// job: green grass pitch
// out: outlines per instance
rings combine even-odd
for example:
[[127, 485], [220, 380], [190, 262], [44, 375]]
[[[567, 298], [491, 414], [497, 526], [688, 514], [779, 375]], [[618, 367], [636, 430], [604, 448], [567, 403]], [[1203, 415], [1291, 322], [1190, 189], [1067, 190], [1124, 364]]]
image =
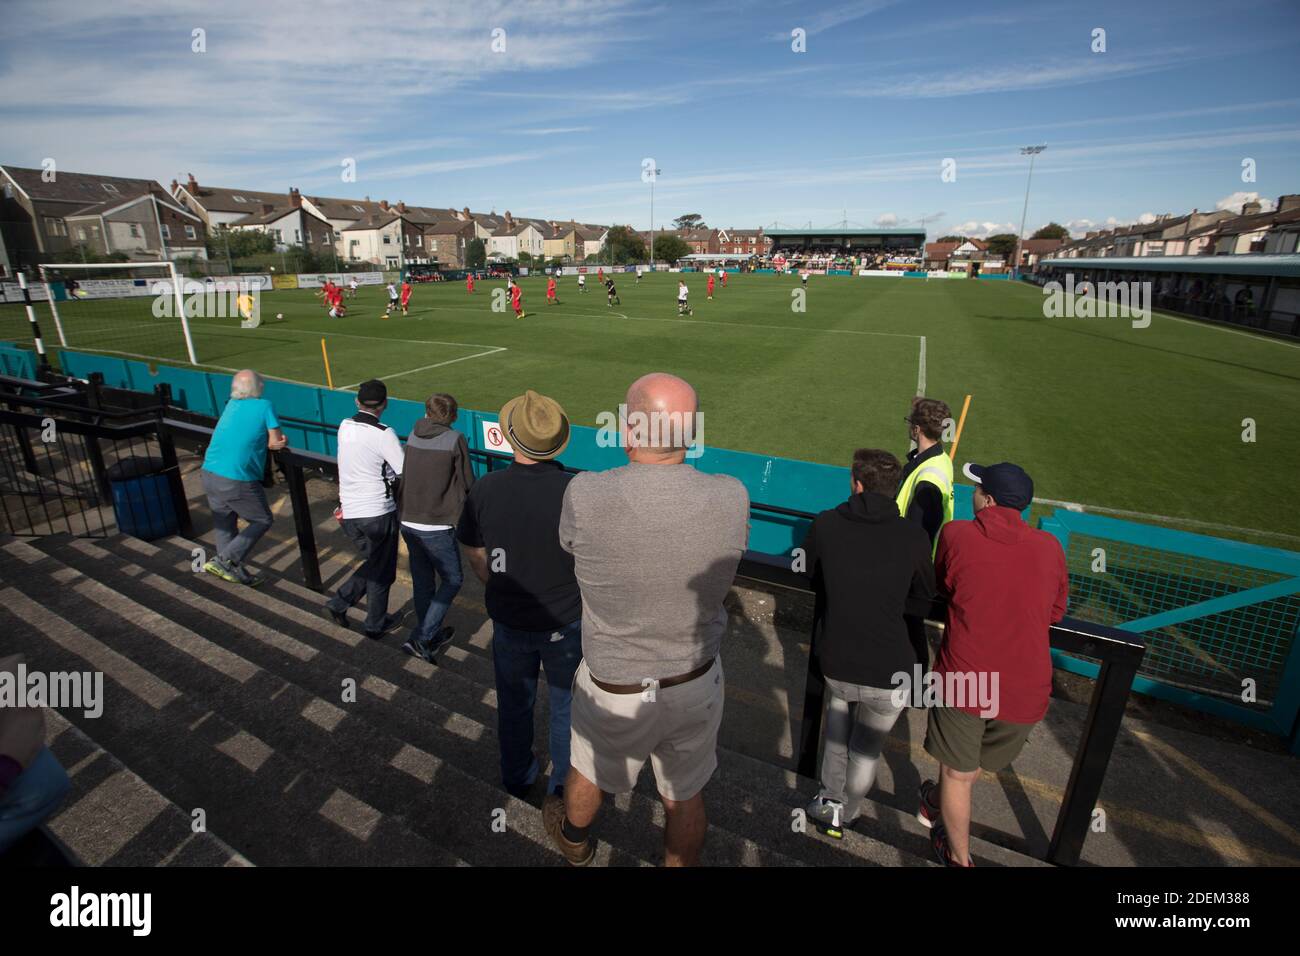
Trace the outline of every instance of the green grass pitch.
[[[595, 425], [598, 412], [615, 409], [632, 379], [650, 370], [669, 370], [693, 382], [701, 396], [707, 444], [844, 466], [857, 446], [884, 447], [902, 456], [908, 446], [903, 416], [923, 380], [925, 394], [946, 400], [958, 416], [965, 394], [973, 396], [958, 461], [1016, 461], [1033, 475], [1039, 497], [1286, 535], [1300, 535], [1300, 514], [1289, 494], [1300, 453], [1300, 347], [1289, 343], [1159, 314], [1143, 329], [1122, 318], [1044, 318], [1039, 290], [1008, 282], [813, 276], [803, 312], [794, 310], [797, 278], [737, 274], [707, 302], [703, 275], [687, 274], [694, 316], [676, 317], [676, 275], [619, 276], [622, 304], [609, 309], [593, 275], [581, 295], [574, 276], [561, 279], [558, 306], [545, 305], [545, 278], [523, 278], [525, 319], [492, 308], [503, 282], [480, 282], [471, 297], [460, 282], [415, 285], [410, 316], [381, 319], [387, 298], [381, 286], [362, 287], [344, 320], [330, 319], [309, 290], [267, 292], [262, 298], [264, 326], [242, 331], [236, 319], [192, 321], [198, 359], [210, 368], [254, 367], [268, 376], [324, 385], [320, 337], [327, 339], [336, 388], [382, 377], [395, 397], [421, 400], [434, 391], [452, 392], [465, 407], [491, 411], [529, 387], [560, 400], [576, 424]], [[60, 308], [70, 346], [183, 361], [177, 321], [152, 318], [149, 299], [66, 302]], [[17, 306], [0, 308], [0, 338], [28, 341], [27, 323]], [[1254, 420], [1256, 441], [1243, 441], [1244, 419]], [[46, 306], [40, 306], [47, 341], [55, 338]], [[1294, 539], [1262, 542], [1296, 547]]]

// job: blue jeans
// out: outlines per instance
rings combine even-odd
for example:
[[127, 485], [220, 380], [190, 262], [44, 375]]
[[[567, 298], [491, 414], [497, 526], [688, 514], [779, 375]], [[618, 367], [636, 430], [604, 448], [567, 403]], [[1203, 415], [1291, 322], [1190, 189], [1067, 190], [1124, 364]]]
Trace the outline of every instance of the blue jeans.
[[[411, 638], [421, 645], [427, 645], [439, 629], [464, 581], [460, 553], [452, 531], [419, 531], [402, 526], [401, 533], [407, 547], [413, 584], [416, 619]], [[437, 586], [435, 590], [435, 572], [437, 577]]]
[[61, 765], [48, 748], [43, 748], [32, 762], [14, 781], [12, 785], [0, 798], [0, 855], [26, 834], [51, 816], [59, 807], [70, 788], [69, 778]]
[[544, 668], [549, 689], [550, 719], [549, 748], [553, 769], [546, 789], [550, 795], [565, 783], [570, 764], [570, 710], [574, 676], [582, 658], [581, 637], [581, 619], [552, 632], [519, 631], [493, 620], [493, 654], [497, 694], [498, 726], [503, 784], [509, 789], [523, 789], [532, 785], [541, 770], [533, 751], [534, 717], [539, 667]]

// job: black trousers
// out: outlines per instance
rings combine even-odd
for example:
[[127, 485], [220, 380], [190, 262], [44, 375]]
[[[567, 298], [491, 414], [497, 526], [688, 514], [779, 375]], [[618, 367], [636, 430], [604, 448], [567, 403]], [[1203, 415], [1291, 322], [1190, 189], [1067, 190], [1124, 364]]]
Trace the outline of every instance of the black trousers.
[[354, 606], [364, 594], [367, 600], [367, 613], [364, 628], [368, 633], [381, 631], [387, 614], [389, 593], [396, 576], [398, 542], [399, 538], [397, 512], [393, 511], [383, 516], [354, 519], [345, 518], [341, 523], [344, 533], [352, 540], [363, 560], [361, 565], [339, 589], [329, 603], [332, 609], [341, 613]]

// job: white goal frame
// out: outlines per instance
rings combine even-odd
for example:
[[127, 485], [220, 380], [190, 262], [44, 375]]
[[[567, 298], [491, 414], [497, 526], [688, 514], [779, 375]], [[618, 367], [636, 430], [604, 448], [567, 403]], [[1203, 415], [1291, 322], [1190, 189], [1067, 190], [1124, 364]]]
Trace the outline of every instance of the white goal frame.
[[62, 347], [69, 348], [57, 306], [48, 278], [47, 270], [63, 270], [78, 269], [83, 270], [151, 268], [164, 268], [168, 270], [177, 312], [179, 316], [189, 360], [192, 365], [198, 365], [190, 328], [186, 314], [183, 295], [183, 281], [173, 261], [157, 262], [76, 263], [49, 263], [40, 265], [40, 275]]

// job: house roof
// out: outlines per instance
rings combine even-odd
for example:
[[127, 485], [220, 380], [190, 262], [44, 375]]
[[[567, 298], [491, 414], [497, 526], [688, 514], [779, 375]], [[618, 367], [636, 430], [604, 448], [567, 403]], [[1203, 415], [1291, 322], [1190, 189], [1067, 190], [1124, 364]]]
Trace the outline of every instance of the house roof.
[[328, 219], [357, 220], [380, 209], [379, 203], [364, 199], [337, 198], [313, 196], [304, 196]]
[[79, 208], [106, 202], [115, 204], [151, 192], [167, 194], [157, 181], [56, 170], [53, 181], [47, 182], [43, 179], [44, 170], [12, 166], [0, 166], [4, 171], [25, 194], [34, 200], [76, 203]]
[[1022, 251], [1027, 251], [1034, 254], [1041, 254], [1054, 251], [1064, 245], [1065, 240], [1061, 239], [1039, 238], [1041, 239], [1028, 239], [1022, 240], [1020, 244]]
[[386, 211], [379, 209], [365, 216], [345, 227], [342, 231], [362, 231], [380, 228], [401, 218], [400, 214], [393, 208]]
[[208, 212], [236, 212], [249, 213], [250, 209], [255, 209], [263, 204], [284, 205], [288, 203], [288, 193], [256, 191], [233, 188], [211, 187], [200, 184], [196, 189], [191, 189], [187, 183], [179, 183], [178, 188], [183, 189]]

